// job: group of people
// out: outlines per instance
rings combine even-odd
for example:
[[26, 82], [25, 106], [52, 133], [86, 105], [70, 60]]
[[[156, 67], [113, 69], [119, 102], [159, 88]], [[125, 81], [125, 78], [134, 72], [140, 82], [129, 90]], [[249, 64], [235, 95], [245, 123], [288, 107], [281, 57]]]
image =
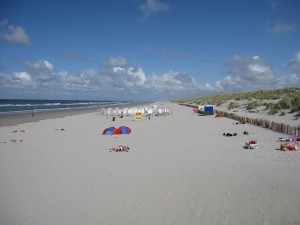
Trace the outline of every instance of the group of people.
[[290, 136], [288, 137], [281, 137], [280, 136], [279, 141], [283, 142], [285, 142], [280, 144], [280, 150], [285, 151], [290, 150], [288, 151], [293, 151], [297, 150], [297, 148], [296, 144], [299, 145], [300, 138]]

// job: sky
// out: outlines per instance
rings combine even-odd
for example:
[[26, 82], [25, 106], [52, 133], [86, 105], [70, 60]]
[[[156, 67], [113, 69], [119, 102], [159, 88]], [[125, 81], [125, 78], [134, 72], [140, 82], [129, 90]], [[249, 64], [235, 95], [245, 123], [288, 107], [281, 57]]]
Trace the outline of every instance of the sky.
[[140, 101], [155, 101], [204, 96], [225, 93], [231, 93], [290, 87], [300, 87], [300, 0], [254, 0], [250, 1], [232, 0], [110, 0], [1, 0], [0, 5], [0, 99], [70, 99]]

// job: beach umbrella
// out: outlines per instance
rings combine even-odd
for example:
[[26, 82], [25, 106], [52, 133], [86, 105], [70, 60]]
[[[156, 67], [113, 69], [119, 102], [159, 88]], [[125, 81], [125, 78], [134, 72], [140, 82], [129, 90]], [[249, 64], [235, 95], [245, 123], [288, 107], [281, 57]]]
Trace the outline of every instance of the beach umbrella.
[[120, 130], [114, 127], [108, 127], [110, 128], [106, 128], [103, 132], [102, 135], [113, 135], [120, 134], [119, 131]]
[[123, 126], [121, 126], [118, 128], [119, 134], [130, 134], [131, 133], [131, 129], [129, 127]]

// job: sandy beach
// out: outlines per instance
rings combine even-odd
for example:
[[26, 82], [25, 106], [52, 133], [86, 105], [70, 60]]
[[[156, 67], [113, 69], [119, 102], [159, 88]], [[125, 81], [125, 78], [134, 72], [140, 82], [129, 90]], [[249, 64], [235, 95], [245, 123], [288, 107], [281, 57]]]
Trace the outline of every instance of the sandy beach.
[[[296, 151], [278, 151], [280, 143], [277, 139], [286, 135], [263, 128], [246, 124], [236, 125], [234, 120], [226, 118], [216, 118], [212, 116], [200, 116], [192, 112], [192, 108], [168, 102], [161, 102], [158, 106], [172, 108], [172, 114], [167, 116], [154, 116], [149, 119], [144, 117], [143, 122], [136, 122], [132, 116], [126, 116], [112, 121], [111, 117], [100, 115], [94, 111], [81, 114], [49, 117], [25, 123], [5, 123], [1, 117], [0, 137], [0, 225], [47, 225], [51, 224], [62, 225], [97, 225], [101, 224], [160, 225], [221, 225], [258, 225], [300, 224], [300, 148]], [[113, 126], [117, 127], [125, 125], [131, 128], [132, 134], [107, 136], [101, 134], [104, 129]], [[129, 152], [115, 152], [108, 149], [119, 145], [130, 146]], [[250, 140], [257, 140], [258, 149], [244, 149], [244, 144]], [[222, 136], [226, 132], [238, 134], [231, 137]], [[250, 135], [242, 135], [245, 130]]]

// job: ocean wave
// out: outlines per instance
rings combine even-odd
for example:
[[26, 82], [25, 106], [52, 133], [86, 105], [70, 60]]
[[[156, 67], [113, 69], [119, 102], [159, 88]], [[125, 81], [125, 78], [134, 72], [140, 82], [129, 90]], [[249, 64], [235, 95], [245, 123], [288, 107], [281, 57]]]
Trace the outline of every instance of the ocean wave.
[[59, 100], [14, 100], [0, 99], [0, 114], [7, 114], [26, 113], [34, 111], [37, 112], [44, 111], [73, 109], [96, 108], [98, 107], [118, 105], [129, 103], [130, 102], [110, 101], [93, 101]]

